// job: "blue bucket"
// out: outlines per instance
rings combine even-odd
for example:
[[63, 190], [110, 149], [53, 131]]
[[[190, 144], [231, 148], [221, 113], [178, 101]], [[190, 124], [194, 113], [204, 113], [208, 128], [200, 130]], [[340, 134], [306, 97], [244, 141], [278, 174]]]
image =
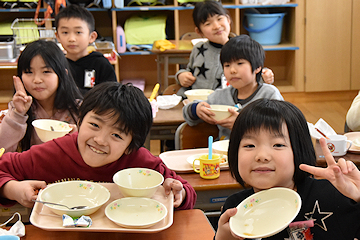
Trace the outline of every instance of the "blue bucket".
[[281, 36], [282, 32], [283, 20], [285, 13], [258, 14], [252, 13], [245, 13], [245, 17], [247, 18], [247, 27], [244, 20], [243, 22], [244, 28], [248, 31], [251, 38], [263, 45], [278, 45], [281, 41]]

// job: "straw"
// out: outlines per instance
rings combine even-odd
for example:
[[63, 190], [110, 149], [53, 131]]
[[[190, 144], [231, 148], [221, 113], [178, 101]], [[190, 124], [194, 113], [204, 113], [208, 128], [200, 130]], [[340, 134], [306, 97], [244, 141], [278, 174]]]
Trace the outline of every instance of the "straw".
[[211, 136], [209, 136], [208, 141], [208, 146], [209, 150], [208, 159], [212, 159], [212, 149], [213, 137]]

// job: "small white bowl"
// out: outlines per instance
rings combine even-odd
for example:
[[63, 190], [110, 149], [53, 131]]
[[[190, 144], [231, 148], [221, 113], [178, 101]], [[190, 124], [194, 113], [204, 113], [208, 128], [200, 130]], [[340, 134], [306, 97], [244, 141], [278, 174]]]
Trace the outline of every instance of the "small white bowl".
[[244, 238], [264, 238], [272, 236], [278, 233], [284, 229], [294, 220], [301, 208], [302, 201], [298, 193], [290, 189], [278, 187], [279, 188], [273, 188], [255, 193], [244, 200], [237, 206], [237, 212], [234, 216], [230, 218], [229, 223], [231, 231], [238, 236]]
[[115, 200], [106, 206], [105, 211], [105, 215], [112, 221], [121, 227], [138, 229], [139, 228], [147, 228], [152, 226], [161, 221], [166, 217], [167, 213], [167, 208], [161, 203], [153, 199], [147, 198], [129, 197]]
[[69, 207], [80, 206], [88, 206], [89, 208], [84, 209], [70, 210], [65, 207], [55, 205], [45, 204], [50, 210], [56, 214], [61, 215], [66, 214], [72, 217], [78, 217], [82, 215], [89, 215], [95, 212], [110, 199], [110, 194], [109, 190], [105, 187], [97, 183], [85, 181], [68, 181], [66, 182], [56, 183], [48, 185], [47, 187], [40, 192], [38, 198], [40, 201], [44, 201], [56, 203], [63, 204]]
[[35, 130], [41, 141], [46, 142], [51, 140], [57, 138], [64, 136], [72, 130], [68, 123], [56, 120], [48, 119], [37, 119], [32, 122], [33, 127], [34, 126]]
[[208, 108], [211, 112], [215, 113], [215, 116], [210, 116], [213, 118], [217, 121], [219, 121], [227, 118], [231, 116], [231, 113], [227, 110], [230, 108], [237, 110], [237, 108], [233, 106], [225, 105], [210, 105], [210, 108]]
[[214, 142], [213, 141], [212, 147], [213, 151], [218, 154], [225, 155], [227, 156], [228, 152], [229, 142], [229, 140], [222, 140]]
[[190, 102], [194, 101], [195, 100], [207, 100], [208, 95], [209, 95], [215, 91], [211, 89], [191, 89], [193, 90], [188, 90], [184, 92], [184, 93]]
[[121, 170], [114, 174], [113, 178], [113, 182], [119, 187], [120, 191], [124, 197], [144, 197], [151, 198], [154, 194], [159, 186], [163, 183], [164, 179], [163, 175], [156, 171], [151, 169], [143, 168], [130, 168]]

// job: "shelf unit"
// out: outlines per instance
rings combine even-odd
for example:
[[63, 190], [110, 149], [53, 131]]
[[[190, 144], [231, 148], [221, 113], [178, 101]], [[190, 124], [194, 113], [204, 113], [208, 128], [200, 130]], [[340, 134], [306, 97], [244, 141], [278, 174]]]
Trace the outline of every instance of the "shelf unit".
[[[14, 93], [13, 83], [12, 76], [16, 75], [17, 63], [15, 62], [8, 62], [0, 61], [0, 72], [1, 76], [0, 83], [0, 109], [4, 109], [7, 108], [7, 103], [11, 100]], [[101, 36], [108, 36], [112, 38], [112, 28], [111, 26], [112, 22], [112, 18], [111, 11], [107, 9], [95, 8], [90, 8], [92, 9], [87, 9], [93, 13], [95, 19], [101, 19], [96, 22], [96, 28]], [[17, 18], [34, 18], [35, 13], [35, 9], [4, 9], [0, 8], [0, 22], [4, 22], [11, 23]], [[111, 63], [114, 67], [119, 79], [119, 61], [117, 60], [115, 61], [111, 61]], [[46, 9], [40, 9], [40, 13], [45, 13]], [[108, 19], [103, 17], [108, 13]], [[38, 17], [43, 17], [42, 15]]]
[[[275, 85], [283, 92], [293, 92], [304, 91], [304, 20], [305, 16], [304, 5], [304, 1], [300, 0], [292, 0], [290, 3], [282, 5], [241, 5], [238, 0], [231, 0], [229, 1], [223, 1], [223, 5], [228, 11], [232, 20], [232, 32], [239, 34], [248, 34], [242, 25], [245, 10], [249, 8], [275, 8], [287, 13], [284, 19], [282, 41], [279, 45], [269, 46], [264, 46], [266, 54], [265, 66], [270, 68], [274, 71], [275, 77]], [[179, 6], [177, 1], [173, 0], [173, 5], [163, 6], [147, 6], [116, 8], [111, 9], [113, 17], [113, 31], [114, 41], [116, 41], [116, 26], [119, 25], [123, 27], [126, 19], [140, 11], [153, 11], [160, 14], [166, 14], [169, 22], [174, 24], [167, 27], [171, 34], [170, 40], [178, 40], [185, 32], [194, 32], [194, 26], [192, 18], [192, 12], [194, 7], [187, 7]], [[151, 88], [157, 81], [156, 70], [156, 57], [150, 52], [126, 52], [121, 54], [120, 67], [120, 79], [143, 78], [146, 80], [146, 84]], [[170, 74], [175, 74], [179, 67], [174, 67], [169, 69]], [[176, 81], [170, 80], [170, 84]]]
[[[304, 0], [291, 0], [290, 3], [282, 5], [242, 5], [239, 0], [224, 0], [223, 5], [228, 11], [232, 20], [231, 31], [237, 34], [248, 34], [242, 25], [245, 10], [249, 8], [276, 8], [287, 13], [284, 19], [282, 40], [281, 44], [273, 46], [264, 46], [266, 54], [265, 66], [271, 68], [275, 75], [275, 84], [281, 92], [297, 92], [304, 91], [304, 59], [305, 5]], [[116, 27], [119, 25], [123, 27], [127, 18], [142, 11], [147, 11], [159, 14], [165, 14], [167, 17], [167, 33], [170, 40], [178, 40], [185, 32], [194, 32], [194, 26], [192, 18], [192, 12], [194, 7], [188, 7], [180, 6], [176, 0], [168, 0], [172, 3], [164, 6], [145, 6], [104, 9], [94, 8], [87, 9], [94, 15], [97, 30], [101, 36], [108, 38], [112, 38], [114, 43], [116, 43]], [[119, 61], [113, 63], [119, 80], [130, 79], [137, 79], [141, 78], [146, 80], [146, 85], [145, 94], [148, 95], [157, 81], [157, 72], [156, 55], [149, 52], [127, 52], [120, 54]], [[2, 62], [0, 69], [2, 77], [0, 87], [0, 103], [11, 98], [13, 92], [12, 81], [12, 75], [16, 73], [16, 68], [7, 66]], [[0, 9], [1, 14], [0, 18], [0, 22], [8, 21], [12, 21], [16, 18], [33, 18], [35, 9]], [[169, 74], [175, 74], [179, 66], [171, 66], [169, 69]], [[174, 83], [175, 79], [170, 79], [169, 84]], [[40, 10], [45, 13], [45, 8]]]

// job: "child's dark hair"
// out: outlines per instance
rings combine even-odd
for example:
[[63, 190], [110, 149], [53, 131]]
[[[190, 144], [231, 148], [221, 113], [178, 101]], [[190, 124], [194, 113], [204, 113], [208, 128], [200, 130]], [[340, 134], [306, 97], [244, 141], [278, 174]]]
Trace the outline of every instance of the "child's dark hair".
[[[242, 59], [249, 61], [252, 67], [252, 73], [259, 67], [263, 67], [265, 58], [265, 53], [263, 47], [256, 41], [252, 39], [247, 35], [240, 35], [232, 38], [222, 47], [220, 55], [220, 60], [223, 67], [225, 63], [230, 63]], [[256, 80], [259, 84], [261, 77], [261, 70], [256, 76]]]
[[216, 15], [222, 15], [227, 16], [229, 15], [227, 10], [223, 8], [222, 3], [217, 1], [211, 0], [207, 0], [203, 2], [197, 2], [193, 11], [193, 20], [196, 27], [200, 29], [200, 24], [202, 24], [206, 22], [208, 18], [213, 16]]
[[141, 90], [131, 84], [123, 85], [117, 82], [103, 82], [103, 83], [96, 85], [85, 95], [83, 103], [80, 107], [79, 122], [79, 126], [80, 126], [86, 114], [91, 111], [99, 115], [105, 114], [110, 112], [117, 120], [115, 124], [120, 126], [122, 131], [132, 135], [132, 140], [127, 149], [130, 152], [138, 149], [143, 145], [152, 125], [153, 119], [151, 106], [149, 101]]
[[90, 33], [94, 31], [95, 31], [95, 21], [93, 15], [87, 9], [76, 4], [72, 4], [70, 5], [69, 5], [65, 8], [61, 9], [59, 12], [55, 17], [55, 23], [56, 29], [58, 28], [58, 24], [60, 19], [64, 19], [77, 18], [82, 20], [86, 22], [88, 26]]
[[[19, 57], [17, 67], [17, 74], [21, 79], [23, 72], [30, 72], [30, 64], [32, 59], [37, 56], [41, 56], [46, 66], [52, 69], [58, 75], [58, 86], [54, 102], [54, 109], [63, 110], [68, 110], [72, 116], [73, 120], [77, 122], [79, 102], [81, 102], [82, 96], [77, 87], [71, 75], [67, 59], [57, 44], [51, 41], [38, 40], [28, 44]], [[34, 119], [32, 105], [27, 112], [28, 117], [27, 122], [27, 129], [24, 137], [20, 142], [20, 147], [22, 151], [24, 151], [30, 148], [30, 141], [33, 130], [32, 122]], [[27, 91], [26, 91], [28, 96], [32, 95]]]
[[288, 131], [294, 158], [295, 171], [293, 177], [294, 182], [296, 186], [306, 178], [310, 174], [299, 169], [299, 164], [306, 164], [315, 166], [316, 162], [316, 157], [315, 152], [309, 132], [307, 122], [301, 111], [297, 107], [290, 103], [285, 101], [265, 99], [258, 99], [245, 107], [240, 113], [235, 122], [230, 136], [230, 140], [228, 152], [228, 158], [230, 170], [233, 177], [243, 186], [246, 184], [241, 177], [238, 170], [238, 156], [239, 144], [245, 133], [249, 133], [250, 132], [256, 134], [260, 129], [268, 130], [276, 134], [282, 134], [283, 128], [283, 124], [285, 123]]

